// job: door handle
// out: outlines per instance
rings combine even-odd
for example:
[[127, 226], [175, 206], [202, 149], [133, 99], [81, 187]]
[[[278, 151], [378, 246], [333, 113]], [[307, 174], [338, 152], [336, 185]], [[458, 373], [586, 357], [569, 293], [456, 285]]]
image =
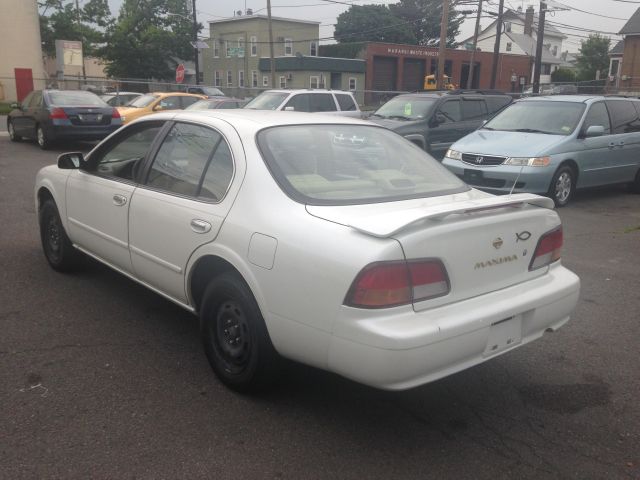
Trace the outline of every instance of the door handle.
[[204, 233], [208, 233], [211, 229], [212, 227], [210, 223], [206, 221], [199, 219], [192, 219], [190, 223], [191, 229], [196, 233], [202, 234]]
[[611, 149], [612, 149], [616, 146], [614, 142], [610, 142], [612, 143], [609, 143], [608, 148]]
[[116, 194], [114, 195], [113, 196], [113, 201], [114, 205], [119, 206], [124, 206], [127, 202], [127, 198], [122, 195]]
[[618, 144], [620, 148], [623, 148], [625, 144], [625, 142], [624, 141], [620, 141], [622, 142], [618, 142], [620, 143]]

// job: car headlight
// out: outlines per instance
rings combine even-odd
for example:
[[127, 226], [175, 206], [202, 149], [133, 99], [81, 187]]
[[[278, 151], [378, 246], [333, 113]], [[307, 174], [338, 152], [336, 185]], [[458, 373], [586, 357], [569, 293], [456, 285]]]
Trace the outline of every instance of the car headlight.
[[518, 166], [523, 166], [544, 167], [548, 166], [551, 162], [550, 156], [545, 156], [543, 157], [512, 157], [508, 158], [503, 164], [505, 165]]
[[462, 154], [461, 152], [450, 149], [448, 149], [445, 156], [448, 158], [455, 160], [462, 160]]

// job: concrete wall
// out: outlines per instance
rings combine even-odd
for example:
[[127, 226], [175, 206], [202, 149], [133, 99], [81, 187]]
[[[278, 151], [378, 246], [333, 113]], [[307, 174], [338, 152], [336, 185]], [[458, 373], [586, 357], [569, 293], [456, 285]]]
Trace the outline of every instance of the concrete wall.
[[0, 101], [17, 101], [15, 74], [15, 68], [31, 69], [32, 73], [34, 89], [44, 88], [46, 84], [46, 77], [43, 64], [39, 23], [39, 18], [36, 0], [0, 0]]

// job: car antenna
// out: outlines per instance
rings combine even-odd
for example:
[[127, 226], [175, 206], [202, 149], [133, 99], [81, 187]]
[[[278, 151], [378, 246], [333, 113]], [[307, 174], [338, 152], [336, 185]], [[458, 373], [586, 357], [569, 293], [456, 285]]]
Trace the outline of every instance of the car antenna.
[[525, 166], [525, 164], [523, 164], [511, 188], [508, 196], [510, 197], [512, 194], [516, 186], [518, 180]]

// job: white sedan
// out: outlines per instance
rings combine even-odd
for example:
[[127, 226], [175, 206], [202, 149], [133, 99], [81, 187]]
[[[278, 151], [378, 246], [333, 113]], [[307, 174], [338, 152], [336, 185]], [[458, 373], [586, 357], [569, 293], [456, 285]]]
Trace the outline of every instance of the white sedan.
[[115, 132], [84, 157], [76, 152], [59, 156], [58, 165], [45, 167], [37, 175], [35, 192], [43, 249], [50, 266], [63, 272], [75, 268], [84, 252], [199, 316], [205, 352], [219, 380], [240, 392], [264, 387], [273, 378], [282, 357], [318, 367], [379, 388], [397, 390], [415, 387], [480, 363], [536, 339], [566, 323], [579, 298], [579, 278], [561, 265], [562, 228], [552, 200], [529, 194], [496, 197], [470, 188], [420, 149], [394, 133], [364, 121], [301, 113], [236, 110], [168, 113], [146, 117]]

